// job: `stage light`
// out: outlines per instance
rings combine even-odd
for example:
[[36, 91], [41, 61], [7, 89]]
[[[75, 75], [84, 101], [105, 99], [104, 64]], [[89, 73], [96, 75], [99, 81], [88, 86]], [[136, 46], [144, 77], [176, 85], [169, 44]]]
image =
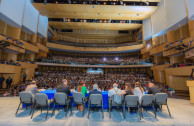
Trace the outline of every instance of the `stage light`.
[[9, 38], [6, 38], [7, 41]]
[[103, 59], [103, 61], [106, 61], [107, 60], [105, 56]]
[[120, 59], [117, 57], [115, 57], [115, 60], [118, 61]]

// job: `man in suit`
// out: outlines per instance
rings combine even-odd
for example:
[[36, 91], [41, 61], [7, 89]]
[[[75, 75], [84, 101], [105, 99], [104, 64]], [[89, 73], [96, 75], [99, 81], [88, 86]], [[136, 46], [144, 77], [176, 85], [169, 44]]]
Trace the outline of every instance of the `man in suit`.
[[103, 94], [101, 92], [96, 89], [98, 89], [98, 85], [96, 84], [94, 84], [93, 87], [93, 91], [90, 91], [88, 97], [89, 98], [91, 94]]
[[[88, 97], [89, 99], [90, 95], [95, 94], [103, 94], [101, 92], [96, 89], [98, 89], [98, 85], [96, 84], [94, 84], [93, 87], [93, 91], [90, 91]], [[91, 105], [92, 109], [92, 110], [97, 111], [99, 109], [95, 107], [98, 107], [95, 105]]]
[[33, 97], [36, 93], [40, 93], [40, 91], [37, 86], [36, 83], [36, 81], [33, 81], [29, 83], [31, 84], [27, 86], [25, 90], [26, 91], [32, 93]]
[[62, 92], [67, 94], [67, 96], [69, 96], [71, 92], [68, 85], [68, 81], [65, 79], [63, 79], [62, 82], [62, 84], [57, 87], [56, 91], [58, 92]]
[[3, 83], [5, 79], [3, 76], [4, 75], [1, 75], [0, 80], [0, 89], [2, 89]]
[[149, 83], [149, 85], [148, 94], [152, 94], [155, 95], [157, 93], [161, 93], [160, 88], [159, 90], [158, 86], [156, 86], [152, 83]]
[[12, 79], [10, 77], [6, 80], [7, 88], [8, 90], [10, 88], [12, 83]]

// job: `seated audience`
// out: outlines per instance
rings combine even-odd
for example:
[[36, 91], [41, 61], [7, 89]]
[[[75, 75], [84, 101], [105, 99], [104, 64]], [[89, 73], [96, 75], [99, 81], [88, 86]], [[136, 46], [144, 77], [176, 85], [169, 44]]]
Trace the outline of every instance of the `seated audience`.
[[136, 82], [135, 85], [134, 91], [134, 95], [138, 96], [139, 97], [139, 101], [141, 101], [142, 96], [145, 94], [143, 88], [142, 88], [140, 83], [138, 82]]
[[[125, 90], [121, 93], [125, 96], [124, 97], [128, 95], [133, 95], [133, 91], [134, 92], [130, 84], [126, 83], [125, 88]], [[128, 107], [128, 112], [130, 112], [130, 107]]]
[[56, 91], [58, 92], [62, 92], [66, 94], [67, 94], [68, 97], [71, 93], [71, 92], [67, 84], [68, 84], [67, 80], [65, 79], [63, 79], [62, 82], [62, 84], [57, 87]]
[[157, 93], [161, 93], [161, 90], [157, 87], [159, 86], [155, 86], [153, 83], [149, 83], [148, 95], [149, 94], [154, 94], [155, 95]]

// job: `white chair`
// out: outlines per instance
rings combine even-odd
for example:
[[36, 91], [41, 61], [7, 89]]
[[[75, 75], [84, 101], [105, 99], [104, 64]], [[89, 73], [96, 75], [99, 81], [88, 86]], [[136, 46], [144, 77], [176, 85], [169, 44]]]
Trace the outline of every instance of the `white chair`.
[[67, 113], [69, 108], [68, 108], [71, 101], [71, 99], [70, 101], [65, 93], [56, 93], [54, 96], [54, 102], [53, 100], [54, 106], [52, 113], [52, 117], [55, 111], [55, 106], [58, 105], [58, 109], [60, 105], [63, 106], [67, 105], [66, 106], [66, 111], [65, 110], [65, 106], [64, 109], [65, 113], [66, 112], [66, 116], [67, 118]]
[[104, 118], [103, 109], [103, 99], [102, 94], [91, 94], [88, 101], [88, 118], [89, 120], [90, 108], [93, 104], [94, 105], [97, 107], [101, 107], [100, 106], [102, 107], [101, 112], [102, 110], [102, 118]]
[[119, 94], [115, 94], [113, 95], [108, 99], [109, 109], [109, 116], [111, 119], [111, 114], [112, 108], [113, 106], [119, 108], [117, 107], [122, 107], [122, 113], [123, 111], [123, 99], [124, 99], [122, 94], [121, 96], [121, 103], [119, 104], [115, 102], [114, 101], [114, 96]]
[[139, 101], [139, 97], [137, 96], [132, 95], [129, 95], [125, 96], [125, 99], [123, 104], [124, 116], [125, 120], [126, 118], [125, 111], [125, 107], [137, 107], [138, 109], [140, 119], [141, 121], [141, 114], [139, 106], [140, 106]]
[[[141, 100], [141, 106], [140, 104], [142, 119], [143, 117], [143, 112], [142, 108], [144, 107], [148, 107], [152, 106], [155, 117], [156, 119], [156, 113], [154, 103], [154, 99], [155, 99], [154, 95], [150, 94], [146, 94], [145, 96], [144, 94]], [[147, 109], [146, 110], [147, 112]]]
[[45, 119], [47, 119], [48, 115], [49, 108], [48, 97], [46, 94], [41, 93], [37, 93], [36, 95], [35, 93], [35, 97], [33, 109], [32, 113], [31, 118], [32, 119], [34, 112], [37, 107], [41, 107], [41, 114], [42, 112], [42, 108], [45, 107], [47, 108], [47, 113]]
[[82, 116], [84, 116], [84, 113], [86, 100], [83, 96], [83, 94], [79, 92], [73, 92], [73, 103], [71, 108], [71, 112], [72, 114], [72, 110], [74, 103], [78, 105], [83, 105], [84, 106]]
[[[17, 115], [18, 112], [21, 104], [25, 104], [26, 106], [26, 110], [28, 105], [33, 105], [33, 101], [34, 103], [33, 98], [33, 97], [31, 93], [29, 92], [24, 92], [26, 91], [22, 92], [19, 92], [20, 100], [20, 102], [17, 110], [15, 115]], [[32, 107], [30, 113], [30, 115], [32, 111]]]
[[166, 105], [168, 110], [169, 115], [171, 118], [171, 114], [167, 103], [168, 94], [164, 93], [157, 93], [155, 96], [155, 106], [157, 106], [161, 109], [162, 109], [162, 105]]

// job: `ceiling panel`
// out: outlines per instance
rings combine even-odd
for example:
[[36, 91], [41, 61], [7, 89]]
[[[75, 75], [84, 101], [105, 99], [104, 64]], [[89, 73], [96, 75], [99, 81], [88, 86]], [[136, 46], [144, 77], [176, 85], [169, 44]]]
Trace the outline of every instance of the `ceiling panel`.
[[141, 20], [145, 19], [151, 15], [157, 8], [157, 6], [132, 6], [108, 5], [92, 5], [72, 4], [46, 4], [46, 5], [42, 3], [33, 3], [34, 7], [39, 10], [40, 14], [44, 15], [50, 18], [71, 18], [90, 19], [105, 19], [130, 20]]

